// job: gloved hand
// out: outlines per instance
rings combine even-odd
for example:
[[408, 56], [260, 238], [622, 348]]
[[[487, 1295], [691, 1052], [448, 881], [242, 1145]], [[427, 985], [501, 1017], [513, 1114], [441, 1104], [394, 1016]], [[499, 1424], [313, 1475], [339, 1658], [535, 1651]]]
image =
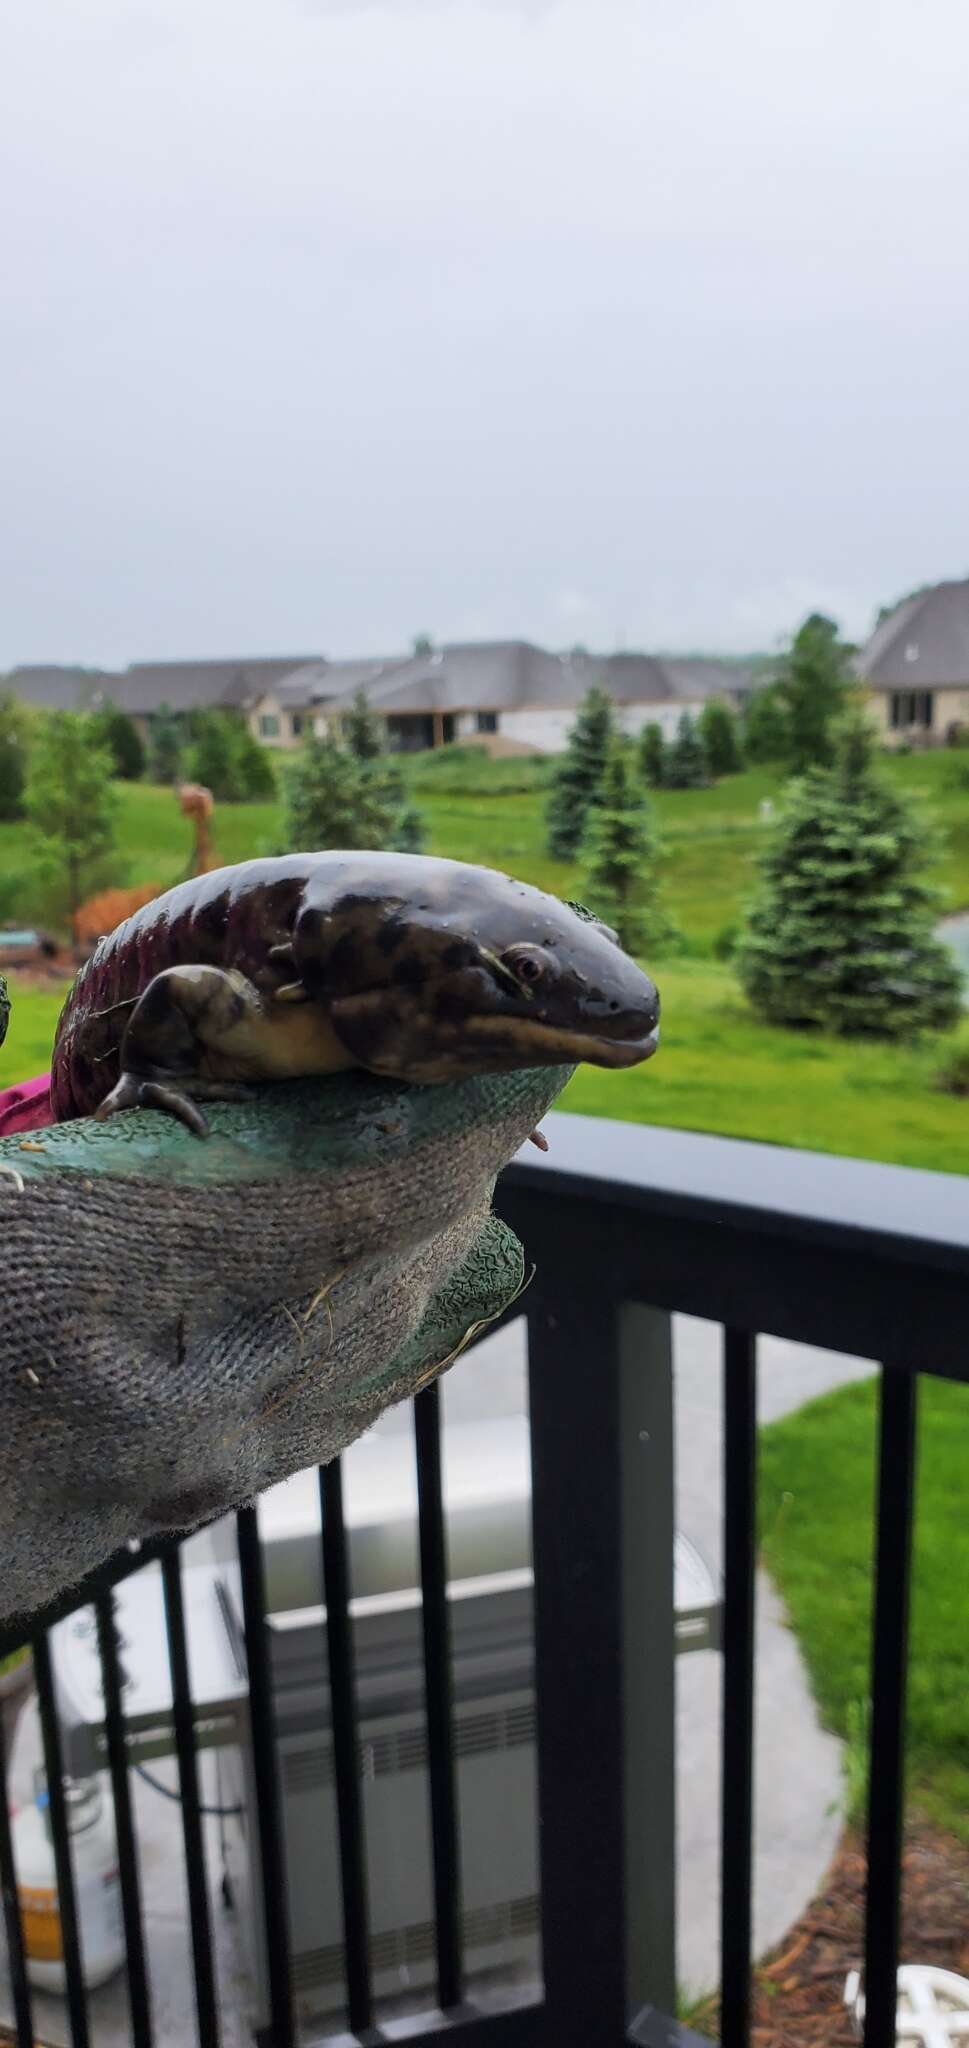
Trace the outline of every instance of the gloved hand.
[[567, 1081], [569, 1069], [520, 1072], [434, 1087], [408, 1087], [355, 1074], [267, 1087], [249, 1104], [211, 1106], [212, 1137], [203, 1142], [160, 1112], [128, 1112], [103, 1125], [88, 1118], [0, 1141], [0, 1414], [0, 1616], [23, 1615], [58, 1595], [134, 1537], [195, 1526], [311, 1463], [327, 1461], [448, 1363], [475, 1326], [499, 1313], [522, 1285], [525, 1258], [515, 1237], [490, 1214], [494, 1181]]

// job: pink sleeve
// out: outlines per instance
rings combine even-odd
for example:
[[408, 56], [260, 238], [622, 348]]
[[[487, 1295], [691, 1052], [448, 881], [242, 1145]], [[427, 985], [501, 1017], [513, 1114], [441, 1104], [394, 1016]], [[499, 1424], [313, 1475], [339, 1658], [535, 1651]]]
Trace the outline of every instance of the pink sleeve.
[[46, 1074], [29, 1081], [16, 1084], [0, 1091], [0, 1138], [45, 1127], [54, 1121], [50, 1100], [50, 1075]]

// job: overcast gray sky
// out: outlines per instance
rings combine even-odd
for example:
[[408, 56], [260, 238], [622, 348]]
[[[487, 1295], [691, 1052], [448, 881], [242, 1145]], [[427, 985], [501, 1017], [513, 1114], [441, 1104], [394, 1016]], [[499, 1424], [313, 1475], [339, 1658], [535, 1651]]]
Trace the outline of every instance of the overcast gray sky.
[[738, 0], [354, 0], [38, 0], [7, 12], [0, 40], [0, 183], [2, 206], [0, 662], [395, 650], [422, 629], [440, 638], [527, 635], [552, 645], [741, 649], [772, 645], [808, 608], [825, 607], [860, 635], [878, 603], [924, 580], [969, 572], [969, 10], [958, 0]]

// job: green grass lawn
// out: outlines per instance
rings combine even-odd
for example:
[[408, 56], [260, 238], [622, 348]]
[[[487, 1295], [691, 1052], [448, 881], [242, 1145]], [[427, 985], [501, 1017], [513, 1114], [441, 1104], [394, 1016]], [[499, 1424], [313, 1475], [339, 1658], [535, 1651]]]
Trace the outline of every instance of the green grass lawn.
[[[760, 1435], [761, 1544], [763, 1558], [784, 1597], [805, 1658], [824, 1722], [858, 1749], [869, 1687], [876, 1409], [876, 1384], [868, 1382], [839, 1390], [768, 1426]], [[909, 1797], [931, 1818], [969, 1840], [969, 1696], [966, 1637], [969, 1572], [969, 1516], [966, 1512], [966, 1473], [969, 1468], [969, 1388], [927, 1379], [921, 1384], [912, 1615], [912, 1647], [908, 1694]]]

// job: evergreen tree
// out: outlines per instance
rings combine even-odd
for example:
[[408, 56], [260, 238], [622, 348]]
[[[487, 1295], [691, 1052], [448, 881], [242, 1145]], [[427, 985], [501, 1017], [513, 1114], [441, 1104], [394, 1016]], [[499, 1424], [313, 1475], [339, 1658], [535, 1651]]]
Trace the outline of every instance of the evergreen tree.
[[667, 770], [667, 748], [662, 729], [658, 723], [652, 722], [643, 727], [638, 739], [636, 752], [638, 773], [649, 788], [665, 787]]
[[746, 704], [743, 721], [743, 749], [746, 759], [752, 764], [774, 763], [786, 759], [790, 751], [788, 713], [776, 682], [755, 691]]
[[551, 781], [551, 794], [546, 814], [549, 853], [564, 860], [575, 854], [582, 839], [589, 807], [597, 800], [615, 727], [612, 699], [601, 689], [592, 687], [580, 705], [563, 754], [557, 758]]
[[191, 713], [190, 728], [193, 743], [189, 752], [189, 779], [207, 788], [218, 802], [240, 801], [243, 795], [242, 777], [240, 773], [238, 735], [234, 722], [225, 712], [217, 710], [200, 710]]
[[284, 845], [288, 851], [310, 851], [333, 847], [353, 849], [390, 847], [397, 814], [385, 788], [350, 751], [342, 748], [332, 736], [312, 736], [284, 772]]
[[636, 954], [669, 942], [677, 931], [662, 902], [659, 881], [661, 848], [653, 827], [651, 810], [630, 764], [628, 749], [615, 742], [608, 756], [598, 801], [590, 809], [582, 850], [584, 895], [597, 915], [614, 928], [624, 949]]
[[394, 850], [409, 853], [420, 853], [425, 849], [426, 837], [423, 814], [413, 802], [407, 802], [397, 812], [391, 844]]
[[72, 917], [101, 876], [104, 859], [113, 850], [116, 800], [111, 784], [114, 764], [111, 755], [99, 741], [90, 719], [80, 714], [56, 711], [44, 720], [31, 754], [23, 801], [39, 866], [53, 877]]
[[12, 695], [4, 694], [0, 699], [0, 821], [16, 820], [23, 815], [23, 794], [27, 769], [27, 720], [21, 707]]
[[130, 716], [114, 704], [107, 704], [91, 715], [91, 723], [100, 744], [107, 748], [112, 758], [116, 777], [128, 781], [140, 781], [145, 769], [145, 750], [136, 725]]
[[712, 779], [737, 773], [742, 765], [737, 719], [730, 707], [717, 699], [711, 699], [704, 706], [698, 721], [698, 729], [707, 776]]
[[245, 721], [240, 717], [237, 730], [234, 735], [235, 777], [242, 799], [250, 801], [272, 800], [277, 795], [277, 784], [271, 750], [261, 744], [254, 736]]
[[737, 958], [739, 975], [750, 1001], [771, 1022], [892, 1038], [951, 1026], [960, 1014], [961, 977], [953, 958], [933, 935], [938, 901], [926, 878], [932, 845], [910, 806], [883, 777], [874, 763], [872, 730], [863, 709], [853, 708], [835, 731], [835, 761], [830, 768], [815, 767], [790, 785], [785, 806], [761, 864], [762, 890], [749, 911]]
[[666, 771], [667, 786], [676, 790], [703, 786], [707, 779], [704, 758], [704, 752], [696, 724], [688, 712], [683, 711], [679, 721], [676, 738], [668, 752]]
[[786, 759], [791, 772], [799, 774], [814, 765], [829, 765], [834, 757], [834, 727], [848, 705], [847, 650], [841, 645], [836, 624], [821, 614], [811, 614], [795, 635], [778, 677], [778, 696], [786, 717]]
[[355, 693], [350, 708], [341, 716], [342, 740], [359, 761], [375, 760], [383, 751], [383, 735], [380, 721], [370, 708], [362, 687]]
[[150, 780], [157, 784], [174, 784], [180, 776], [182, 752], [182, 724], [165, 703], [150, 720], [148, 756], [148, 772]]
[[399, 761], [382, 754], [377, 759], [365, 757], [360, 764], [364, 781], [373, 783], [388, 812], [391, 821], [386, 845], [394, 850], [415, 853], [421, 852], [425, 844], [425, 832], [423, 815], [410, 797]]

